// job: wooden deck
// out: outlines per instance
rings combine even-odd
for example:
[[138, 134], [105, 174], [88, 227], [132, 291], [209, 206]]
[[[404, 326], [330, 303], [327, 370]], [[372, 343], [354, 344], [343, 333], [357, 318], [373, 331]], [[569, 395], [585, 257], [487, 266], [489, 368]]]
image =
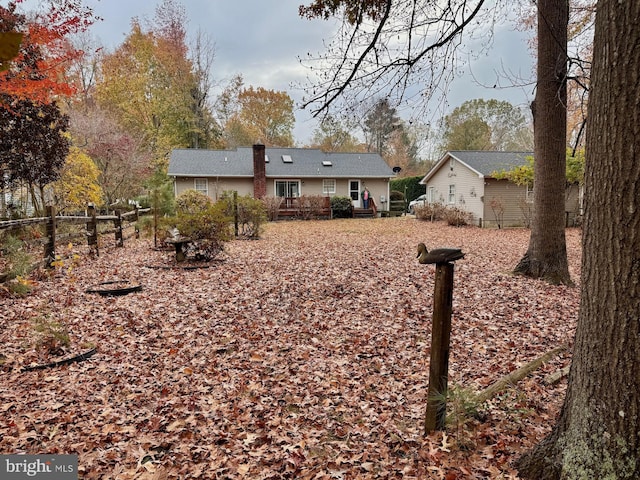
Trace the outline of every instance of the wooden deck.
[[303, 219], [326, 218], [331, 218], [331, 206], [330, 197], [322, 197], [320, 204], [317, 197], [309, 197], [285, 197], [278, 211], [278, 218], [286, 218], [291, 219], [296, 218]]
[[[317, 198], [312, 200], [304, 197], [286, 197], [283, 201], [278, 211], [278, 219], [309, 219], [324, 218], [328, 219], [332, 218], [331, 203], [330, 197], [322, 197], [322, 204], [318, 203]], [[352, 215], [353, 218], [375, 218], [378, 213], [375, 203], [372, 198], [370, 201], [370, 208], [353, 208]]]

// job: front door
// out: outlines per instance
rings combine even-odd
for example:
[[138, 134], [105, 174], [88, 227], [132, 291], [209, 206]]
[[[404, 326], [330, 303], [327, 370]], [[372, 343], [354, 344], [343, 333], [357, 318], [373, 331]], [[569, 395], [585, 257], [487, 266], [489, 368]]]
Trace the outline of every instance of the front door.
[[349, 180], [349, 193], [352, 200], [352, 204], [356, 209], [361, 207], [360, 184], [360, 180]]

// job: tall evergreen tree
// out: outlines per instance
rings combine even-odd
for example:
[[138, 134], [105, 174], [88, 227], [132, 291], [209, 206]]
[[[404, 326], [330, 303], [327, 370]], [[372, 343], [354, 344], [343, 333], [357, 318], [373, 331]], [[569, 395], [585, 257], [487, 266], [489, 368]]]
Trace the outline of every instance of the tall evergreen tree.
[[401, 127], [401, 121], [396, 109], [390, 106], [388, 99], [384, 98], [376, 101], [373, 107], [365, 117], [363, 129], [369, 150], [378, 153], [382, 155], [387, 152], [389, 140], [393, 132]]

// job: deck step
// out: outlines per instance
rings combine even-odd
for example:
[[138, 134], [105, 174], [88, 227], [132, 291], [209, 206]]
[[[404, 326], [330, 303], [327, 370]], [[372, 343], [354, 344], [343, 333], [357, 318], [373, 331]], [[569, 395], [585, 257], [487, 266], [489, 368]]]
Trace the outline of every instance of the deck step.
[[354, 208], [353, 211], [353, 217], [356, 218], [371, 218], [375, 217], [374, 209]]

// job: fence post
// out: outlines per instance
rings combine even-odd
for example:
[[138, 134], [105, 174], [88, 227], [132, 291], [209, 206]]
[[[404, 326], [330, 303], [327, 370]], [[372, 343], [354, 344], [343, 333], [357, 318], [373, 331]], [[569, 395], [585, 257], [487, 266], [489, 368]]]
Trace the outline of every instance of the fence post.
[[117, 219], [114, 219], [116, 247], [124, 247], [123, 238], [122, 223], [121, 210], [116, 210], [115, 214]]
[[239, 233], [239, 224], [238, 203], [238, 195], [237, 191], [233, 191], [233, 201], [234, 219], [235, 237], [238, 237]]
[[94, 205], [90, 204], [88, 207], [88, 215], [90, 218], [86, 225], [87, 229], [87, 235], [89, 248], [91, 253], [95, 253], [96, 256], [99, 256], [98, 241], [97, 223], [96, 214], [96, 210]]
[[157, 238], [158, 222], [158, 209], [156, 205], [155, 205], [151, 208], [153, 209], [154, 221], [153, 227], [154, 233], [154, 248], [157, 248], [158, 244]]
[[46, 225], [46, 234], [48, 238], [47, 242], [45, 245], [44, 255], [46, 268], [52, 268], [52, 265], [55, 260], [55, 251], [56, 229], [55, 207], [51, 206], [47, 206], [46, 209], [48, 219]]

